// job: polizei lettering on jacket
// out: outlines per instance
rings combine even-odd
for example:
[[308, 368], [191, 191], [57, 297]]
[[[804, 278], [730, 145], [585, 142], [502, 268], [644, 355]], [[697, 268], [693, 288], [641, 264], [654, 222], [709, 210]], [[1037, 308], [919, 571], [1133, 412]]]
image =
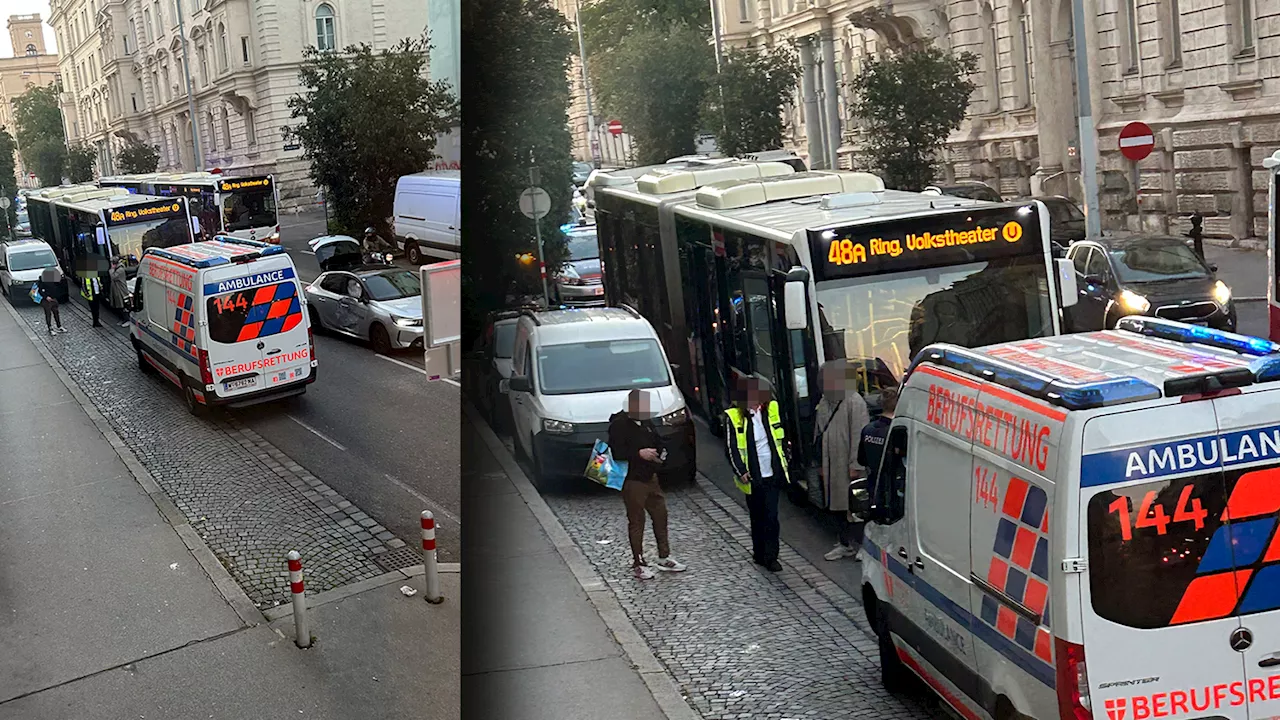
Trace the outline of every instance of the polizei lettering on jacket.
[[1081, 486], [1092, 486], [1137, 479], [1157, 478], [1168, 475], [1203, 471], [1264, 461], [1280, 459], [1280, 425], [1200, 437], [1088, 455], [1082, 459]]
[[944, 385], [930, 384], [927, 407], [927, 421], [954, 434], [980, 444], [1011, 459], [1041, 471], [1045, 471], [1049, 452], [1050, 426], [1003, 409], [985, 405], [974, 396], [959, 392]]
[[286, 267], [278, 269], [246, 276], [222, 280], [215, 283], [205, 283], [204, 292], [205, 296], [216, 295], [276, 283], [295, 277], [292, 267]]

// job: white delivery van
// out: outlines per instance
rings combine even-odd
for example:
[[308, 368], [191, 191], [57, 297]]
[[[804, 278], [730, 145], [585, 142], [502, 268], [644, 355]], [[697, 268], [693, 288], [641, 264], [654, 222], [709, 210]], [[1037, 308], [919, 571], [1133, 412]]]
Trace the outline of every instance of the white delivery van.
[[316, 362], [311, 327], [300, 300], [301, 294], [293, 262], [282, 246], [220, 235], [209, 241], [146, 250], [140, 262], [131, 302], [130, 335], [142, 371], [155, 370], [182, 389], [188, 407], [196, 415], [213, 406], [242, 407], [302, 394], [316, 376]]
[[460, 173], [456, 171], [441, 171], [402, 176], [398, 181], [394, 201], [394, 233], [404, 248], [409, 262], [415, 265], [422, 265], [424, 255], [451, 259], [460, 258]]
[[874, 488], [850, 499], [868, 521], [861, 553], [866, 614], [878, 634], [883, 676], [891, 690], [913, 671], [964, 718], [1095, 720], [1255, 720], [1280, 716], [1280, 459], [1280, 346], [1268, 341], [1155, 318], [1127, 317], [1116, 330], [1027, 340], [973, 350], [938, 344], [922, 350], [905, 381]]

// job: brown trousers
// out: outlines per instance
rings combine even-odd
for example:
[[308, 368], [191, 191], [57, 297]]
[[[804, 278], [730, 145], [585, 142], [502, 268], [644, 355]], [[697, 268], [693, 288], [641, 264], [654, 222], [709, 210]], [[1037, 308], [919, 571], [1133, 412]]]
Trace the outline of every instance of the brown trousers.
[[665, 498], [657, 478], [654, 476], [647, 481], [628, 479], [624, 483], [621, 493], [627, 515], [629, 540], [633, 557], [633, 564], [638, 565], [643, 564], [643, 544], [646, 510], [651, 518], [659, 555], [662, 559], [670, 555], [668, 536], [668, 516]]

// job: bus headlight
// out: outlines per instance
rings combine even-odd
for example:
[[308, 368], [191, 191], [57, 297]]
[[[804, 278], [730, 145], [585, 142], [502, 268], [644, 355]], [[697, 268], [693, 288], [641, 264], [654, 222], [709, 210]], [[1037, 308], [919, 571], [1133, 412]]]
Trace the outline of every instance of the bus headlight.
[[574, 425], [570, 422], [553, 419], [543, 418], [543, 430], [549, 433], [560, 434], [571, 434], [574, 430]]
[[1120, 304], [1126, 309], [1139, 313], [1146, 313], [1150, 308], [1150, 302], [1143, 296], [1130, 290], [1125, 289], [1120, 292], [1119, 297]]
[[1213, 288], [1213, 297], [1219, 304], [1225, 307], [1231, 300], [1232, 294], [1230, 289], [1226, 284], [1219, 280]]

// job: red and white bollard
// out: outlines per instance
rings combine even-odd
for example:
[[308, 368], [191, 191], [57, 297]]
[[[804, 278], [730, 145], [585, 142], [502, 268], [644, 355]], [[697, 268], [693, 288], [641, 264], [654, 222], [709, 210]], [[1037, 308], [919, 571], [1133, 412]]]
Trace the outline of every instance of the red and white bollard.
[[424, 574], [426, 586], [424, 597], [426, 601], [435, 604], [443, 603], [444, 598], [441, 596], [436, 554], [435, 526], [433, 514], [429, 511], [422, 511], [421, 516], [422, 548], [424, 557]]
[[296, 636], [295, 643], [299, 648], [310, 648], [311, 638], [307, 624], [305, 592], [300, 555], [297, 551], [290, 551], [287, 556]]

